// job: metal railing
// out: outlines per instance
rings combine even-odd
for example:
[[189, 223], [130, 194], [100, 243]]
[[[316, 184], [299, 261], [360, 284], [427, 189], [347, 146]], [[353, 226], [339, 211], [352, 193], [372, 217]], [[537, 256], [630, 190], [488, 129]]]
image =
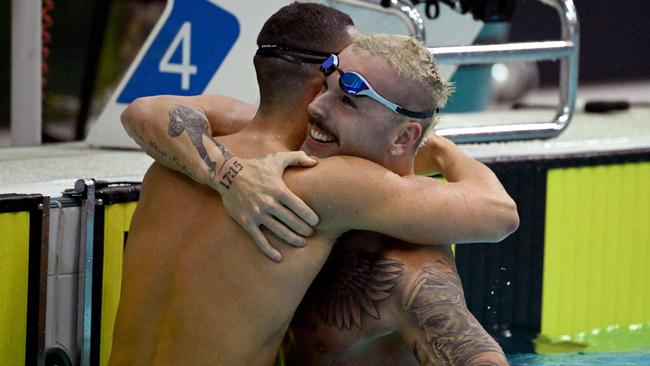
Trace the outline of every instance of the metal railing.
[[408, 29], [409, 35], [415, 37], [425, 43], [426, 39], [424, 21], [418, 10], [406, 0], [391, 0], [389, 8], [381, 6], [379, 2], [368, 0], [329, 0], [333, 2], [371, 10], [384, 13], [395, 16], [402, 20]]
[[558, 136], [567, 127], [573, 116], [577, 91], [579, 46], [579, 25], [575, 8], [572, 0], [538, 0], [543, 3], [552, 6], [558, 11], [562, 27], [562, 40], [558, 41], [527, 42], [496, 45], [484, 45], [429, 48], [439, 64], [482, 64], [503, 61], [527, 61], [560, 60], [560, 81], [559, 85], [560, 99], [556, 115], [551, 122], [538, 122], [511, 124], [499, 124], [483, 126], [472, 126], [437, 129], [436, 133], [451, 139], [457, 143], [469, 143], [537, 139], [546, 139]]

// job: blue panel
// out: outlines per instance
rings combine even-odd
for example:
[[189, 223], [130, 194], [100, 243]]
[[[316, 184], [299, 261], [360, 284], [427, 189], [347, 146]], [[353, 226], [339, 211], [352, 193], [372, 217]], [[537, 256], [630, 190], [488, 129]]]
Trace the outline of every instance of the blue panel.
[[[128, 104], [138, 97], [162, 94], [187, 95], [194, 95], [201, 94], [218, 69], [239, 36], [240, 28], [239, 23], [234, 15], [205, 0], [176, 0], [168, 18], [133, 74], [117, 99], [118, 103]], [[159, 66], [167, 51], [173, 52], [167, 63], [180, 64], [182, 60], [183, 42], [173, 45], [183, 26], [191, 28], [191, 49], [189, 63], [196, 67], [196, 71], [189, 75], [189, 80], [183, 86], [181, 74], [176, 72], [161, 72]]]

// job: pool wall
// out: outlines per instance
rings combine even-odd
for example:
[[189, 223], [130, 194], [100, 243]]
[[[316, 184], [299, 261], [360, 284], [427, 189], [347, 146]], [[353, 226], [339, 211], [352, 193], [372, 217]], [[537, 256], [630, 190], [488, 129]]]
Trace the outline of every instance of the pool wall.
[[[649, 245], [650, 201], [650, 149], [631, 151], [485, 159], [517, 202], [521, 220], [520, 229], [500, 244], [457, 245], [456, 256], [469, 308], [488, 331], [496, 337], [507, 352], [537, 352], [623, 350], [647, 346], [650, 317]], [[82, 353], [88, 355], [91, 365], [105, 365], [110, 351], [113, 324], [120, 291], [123, 252], [128, 234], [128, 227], [139, 196], [139, 184], [97, 189], [94, 208], [90, 217], [87, 198], [82, 192], [53, 198], [41, 194], [0, 196], [0, 225], [1, 267], [4, 273], [0, 282], [0, 360], [2, 364], [33, 364], [44, 357], [45, 352], [69, 357], [73, 365], [78, 365]], [[88, 311], [83, 304], [88, 238], [92, 246], [92, 300]], [[95, 226], [86, 234], [82, 227], [90, 220]]]
[[[487, 161], [518, 205], [521, 222], [519, 230], [498, 245], [488, 244], [457, 246], [456, 257], [469, 308], [481, 322], [509, 352], [597, 351], [636, 348], [643, 344], [650, 346], [647, 324], [650, 320], [650, 248], [650, 150], [610, 152], [606, 154], [588, 153], [548, 157], [541, 156]], [[611, 339], [613, 332], [621, 333], [615, 340]]]

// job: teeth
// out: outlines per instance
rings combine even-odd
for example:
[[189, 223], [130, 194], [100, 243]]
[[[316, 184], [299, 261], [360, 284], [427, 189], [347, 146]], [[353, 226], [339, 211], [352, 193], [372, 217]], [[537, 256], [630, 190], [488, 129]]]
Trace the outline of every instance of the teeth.
[[325, 143], [334, 141], [334, 137], [326, 135], [317, 131], [314, 127], [310, 127], [310, 136], [314, 139], [320, 142], [325, 142]]

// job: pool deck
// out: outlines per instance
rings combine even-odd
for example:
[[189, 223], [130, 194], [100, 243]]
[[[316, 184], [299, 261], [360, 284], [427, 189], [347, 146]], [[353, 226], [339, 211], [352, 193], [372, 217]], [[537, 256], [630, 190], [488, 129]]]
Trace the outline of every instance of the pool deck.
[[131, 151], [90, 148], [83, 143], [68, 143], [36, 147], [10, 148], [0, 150], [0, 194], [11, 193], [32, 194], [36, 193], [58, 198], [64, 190], [73, 187], [76, 180], [82, 178], [94, 178], [99, 180], [118, 181], [141, 181], [144, 174], [153, 161], [150, 157], [141, 151]]

